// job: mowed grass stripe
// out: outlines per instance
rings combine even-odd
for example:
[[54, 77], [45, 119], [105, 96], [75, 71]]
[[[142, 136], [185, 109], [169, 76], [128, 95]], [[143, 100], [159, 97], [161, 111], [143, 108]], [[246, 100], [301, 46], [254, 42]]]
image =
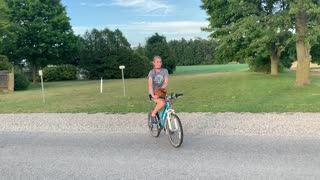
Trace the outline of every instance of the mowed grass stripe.
[[[194, 75], [187, 75], [171, 76], [168, 92], [177, 92], [186, 94], [183, 98], [177, 100], [173, 103], [176, 111], [181, 112], [320, 112], [320, 83], [319, 76], [311, 76], [312, 84], [304, 88], [296, 88], [293, 86], [295, 79], [295, 74], [290, 72], [283, 73], [278, 76], [273, 76], [265, 74], [249, 72], [228, 72], [224, 73], [213, 73]], [[79, 113], [77, 112], [92, 113], [100, 112], [113, 113], [146, 112], [155, 105], [147, 99], [147, 78], [133, 79], [126, 80], [127, 97], [123, 97], [122, 84], [122, 80], [106, 80], [104, 83], [104, 93], [100, 95], [100, 81], [81, 81], [55, 82], [45, 83], [46, 104], [42, 104], [42, 99], [40, 85], [34, 86], [27, 91], [16, 92], [11, 94], [0, 94], [0, 113], [19, 113], [42, 112], [66, 112]]]
[[177, 66], [176, 68], [176, 72], [175, 70], [174, 75], [179, 75], [196, 74], [210, 73], [217, 72], [230, 72], [241, 71], [245, 71], [249, 70], [249, 68], [247, 64], [225, 64], [221, 65], [205, 65], [187, 66]]

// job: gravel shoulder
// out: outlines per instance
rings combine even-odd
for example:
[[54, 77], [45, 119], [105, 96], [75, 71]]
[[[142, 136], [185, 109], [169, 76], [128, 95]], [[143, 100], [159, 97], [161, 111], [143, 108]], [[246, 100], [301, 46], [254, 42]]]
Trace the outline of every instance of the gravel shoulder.
[[[286, 136], [309, 137], [320, 137], [320, 113], [177, 113], [182, 121], [185, 133], [194, 136], [209, 136], [213, 135], [228, 136]], [[61, 114], [57, 113], [42, 114], [37, 113], [33, 114], [0, 114], [0, 131], [5, 132], [48, 132], [79, 133], [108, 133], [145, 134], [147, 129], [146, 125], [147, 119], [147, 115], [143, 113], [115, 114], [105, 114], [101, 113], [95, 114], [83, 114], [85, 113], [73, 114], [63, 113]]]

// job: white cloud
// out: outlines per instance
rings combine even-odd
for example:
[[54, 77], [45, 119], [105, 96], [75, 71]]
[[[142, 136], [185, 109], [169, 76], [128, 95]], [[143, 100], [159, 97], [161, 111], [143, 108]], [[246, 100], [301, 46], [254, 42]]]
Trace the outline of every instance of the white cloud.
[[128, 39], [130, 43], [134, 46], [139, 43], [143, 44], [146, 38], [152, 35], [157, 32], [161, 35], [165, 35], [168, 40], [185, 38], [186, 39], [191, 39], [196, 37], [200, 37], [205, 38], [209, 35], [209, 33], [201, 31], [201, 27], [207, 27], [209, 23], [206, 21], [171, 21], [167, 22], [134, 22], [126, 24], [113, 24], [101, 26], [96, 26], [92, 27], [88, 26], [77, 26], [73, 27], [74, 32], [81, 35], [87, 30], [91, 30], [95, 28], [100, 30], [106, 28], [113, 30], [117, 28], [121, 30]]
[[187, 35], [201, 33], [201, 27], [207, 27], [209, 22], [205, 21], [170, 21], [168, 22], [138, 22], [129, 24], [128, 29], [135, 30], [139, 30], [147, 32], [157, 32], [161, 34], [189, 34]]
[[113, 29], [117, 28], [123, 31], [137, 31], [144, 34], [152, 34], [156, 32], [160, 34], [168, 34], [172, 35], [177, 34], [187, 34], [185, 35], [196, 34], [201, 33], [201, 27], [207, 27], [209, 23], [206, 21], [171, 21], [167, 22], [135, 22], [127, 24], [114, 24], [102, 26], [88, 27], [81, 26], [77, 26], [73, 27], [74, 30], [76, 34], [83, 34], [86, 30], [90, 30], [94, 28], [99, 29], [108, 28]]
[[89, 4], [85, 3], [81, 3], [82, 6], [101, 7], [106, 7], [115, 6], [127, 8], [136, 12], [143, 16], [167, 16], [172, 12], [174, 12], [175, 8], [174, 6], [167, 3], [165, 3], [159, 0], [110, 0], [113, 2], [109, 2], [93, 3]]
[[112, 0], [115, 2], [111, 3], [114, 5], [131, 8], [136, 8], [139, 10], [144, 11], [148, 13], [156, 11], [160, 11], [166, 14], [174, 10], [174, 6], [167, 4], [158, 0]]
[[109, 3], [100, 3], [92, 5], [95, 7], [102, 7], [107, 6], [111, 6], [111, 4]]
[[80, 3], [81, 6], [85, 6], [88, 5], [84, 2]]

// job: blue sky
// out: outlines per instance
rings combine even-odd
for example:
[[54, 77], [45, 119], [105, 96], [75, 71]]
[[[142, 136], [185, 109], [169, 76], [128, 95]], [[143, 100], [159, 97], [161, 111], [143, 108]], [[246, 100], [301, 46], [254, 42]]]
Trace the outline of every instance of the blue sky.
[[185, 38], [186, 39], [194, 38], [196, 37], [207, 38], [208, 33], [204, 32], [201, 32], [200, 28], [208, 25], [206, 13], [200, 9], [201, 1], [199, 0], [62, 0], [63, 5], [66, 6], [68, 15], [71, 19], [71, 24], [76, 34], [83, 34], [86, 30], [90, 30], [94, 28], [101, 29], [108, 28], [112, 30], [117, 28], [122, 31], [132, 46], [138, 45], [139, 43], [144, 44], [147, 37], [149, 37], [156, 32], [166, 36], [168, 40]]

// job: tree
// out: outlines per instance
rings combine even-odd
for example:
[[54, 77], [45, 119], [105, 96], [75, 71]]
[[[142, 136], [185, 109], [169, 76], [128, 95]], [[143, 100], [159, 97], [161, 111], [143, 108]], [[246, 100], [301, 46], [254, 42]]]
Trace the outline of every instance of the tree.
[[9, 35], [7, 34], [12, 34], [9, 31], [10, 21], [9, 23], [8, 9], [6, 3], [4, 1], [0, 1], [0, 46], [2, 42], [5, 37]]
[[318, 44], [318, 38], [320, 35], [320, 2], [317, 0], [291, 0], [290, 8], [290, 14], [293, 15], [295, 31], [296, 31], [296, 43], [297, 61], [298, 61], [296, 73], [296, 83], [295, 81], [296, 86], [301, 87], [306, 85], [310, 83], [309, 78], [309, 72], [311, 57], [310, 52], [313, 45]]
[[144, 46], [143, 48], [139, 42], [138, 48], [137, 46], [134, 50], [134, 51], [141, 56], [145, 56], [145, 51]]
[[188, 41], [182, 38], [181, 40], [173, 40], [168, 43], [169, 47], [172, 51], [176, 60], [177, 65], [192, 65], [209, 64], [213, 64], [214, 62], [214, 57], [216, 45], [215, 41], [213, 40], [200, 39], [200, 38], [188, 40]]
[[169, 47], [165, 37], [158, 34], [159, 33], [154, 33], [156, 34], [152, 36], [147, 39], [147, 42], [145, 48], [145, 52], [148, 59], [152, 60], [154, 56], [158, 55], [161, 56], [163, 63], [163, 67], [167, 69], [171, 75], [176, 68], [176, 64], [174, 55]]
[[188, 41], [183, 38], [180, 40], [174, 40], [169, 42], [169, 46], [172, 50], [176, 58], [176, 61], [177, 65], [191, 65], [189, 59], [193, 57], [188, 57], [186, 54], [186, 49], [188, 46]]
[[1, 0], [0, 3], [0, 54], [3, 54], [5, 48], [4, 47], [4, 41], [13, 40], [14, 36], [12, 32], [11, 31], [11, 25], [9, 20], [8, 9], [7, 4], [3, 1]]
[[232, 0], [228, 1], [222, 0], [202, 0], [202, 9], [206, 10], [210, 24], [208, 28], [204, 28], [204, 30], [211, 32], [211, 37], [218, 39], [219, 43], [217, 49], [216, 58], [223, 62], [236, 61], [243, 61], [243, 59], [256, 59], [256, 57], [269, 57], [271, 64], [271, 74], [274, 75], [278, 74], [278, 70], [281, 54], [284, 52], [287, 45], [287, 41], [292, 35], [290, 28], [291, 28], [290, 17], [287, 15], [289, 11], [289, 7], [287, 2], [282, 0]]
[[[316, 45], [312, 46], [311, 51], [312, 62], [319, 64], [320, 64], [320, 44], [314, 44]], [[318, 41], [320, 41], [319, 39]]]
[[80, 63], [80, 67], [88, 71], [89, 79], [97, 79], [101, 77], [109, 79], [122, 78], [119, 69], [119, 65], [126, 65], [126, 71], [125, 76], [129, 78], [133, 78], [144, 77], [147, 75], [147, 71], [150, 69], [150, 65], [147, 59], [136, 53], [130, 48], [130, 45], [127, 40], [123, 35], [119, 29], [113, 31], [106, 29], [100, 31], [95, 29], [94, 28], [91, 32], [86, 32], [83, 38], [83, 46], [81, 50]]
[[76, 36], [73, 34], [72, 34], [66, 39], [65, 40], [66, 46], [60, 47], [64, 49], [61, 49], [60, 52], [58, 59], [55, 62], [51, 63], [57, 65], [66, 64], [71, 64], [75, 66], [78, 66], [80, 62], [80, 50], [83, 45], [83, 40], [81, 36]]
[[0, 71], [3, 70], [11, 70], [11, 68], [12, 68], [10, 63], [9, 62], [7, 57], [6, 56], [0, 55]]
[[136, 53], [132, 53], [129, 57], [128, 61], [124, 63], [126, 66], [125, 76], [128, 78], [137, 78], [146, 77], [149, 71], [152, 67], [147, 57], [146, 56], [142, 56]]
[[49, 64], [57, 64], [60, 58], [64, 56], [65, 50], [70, 48], [74, 36], [67, 16], [65, 7], [63, 7], [60, 0], [6, 0], [10, 11], [10, 19], [12, 23], [14, 23], [16, 28], [15, 33], [17, 35], [17, 39], [11, 47], [12, 52], [8, 52], [16, 62], [20, 62], [21, 60], [25, 59], [31, 69], [33, 76], [33, 82], [36, 83], [38, 69], [42, 68]]

